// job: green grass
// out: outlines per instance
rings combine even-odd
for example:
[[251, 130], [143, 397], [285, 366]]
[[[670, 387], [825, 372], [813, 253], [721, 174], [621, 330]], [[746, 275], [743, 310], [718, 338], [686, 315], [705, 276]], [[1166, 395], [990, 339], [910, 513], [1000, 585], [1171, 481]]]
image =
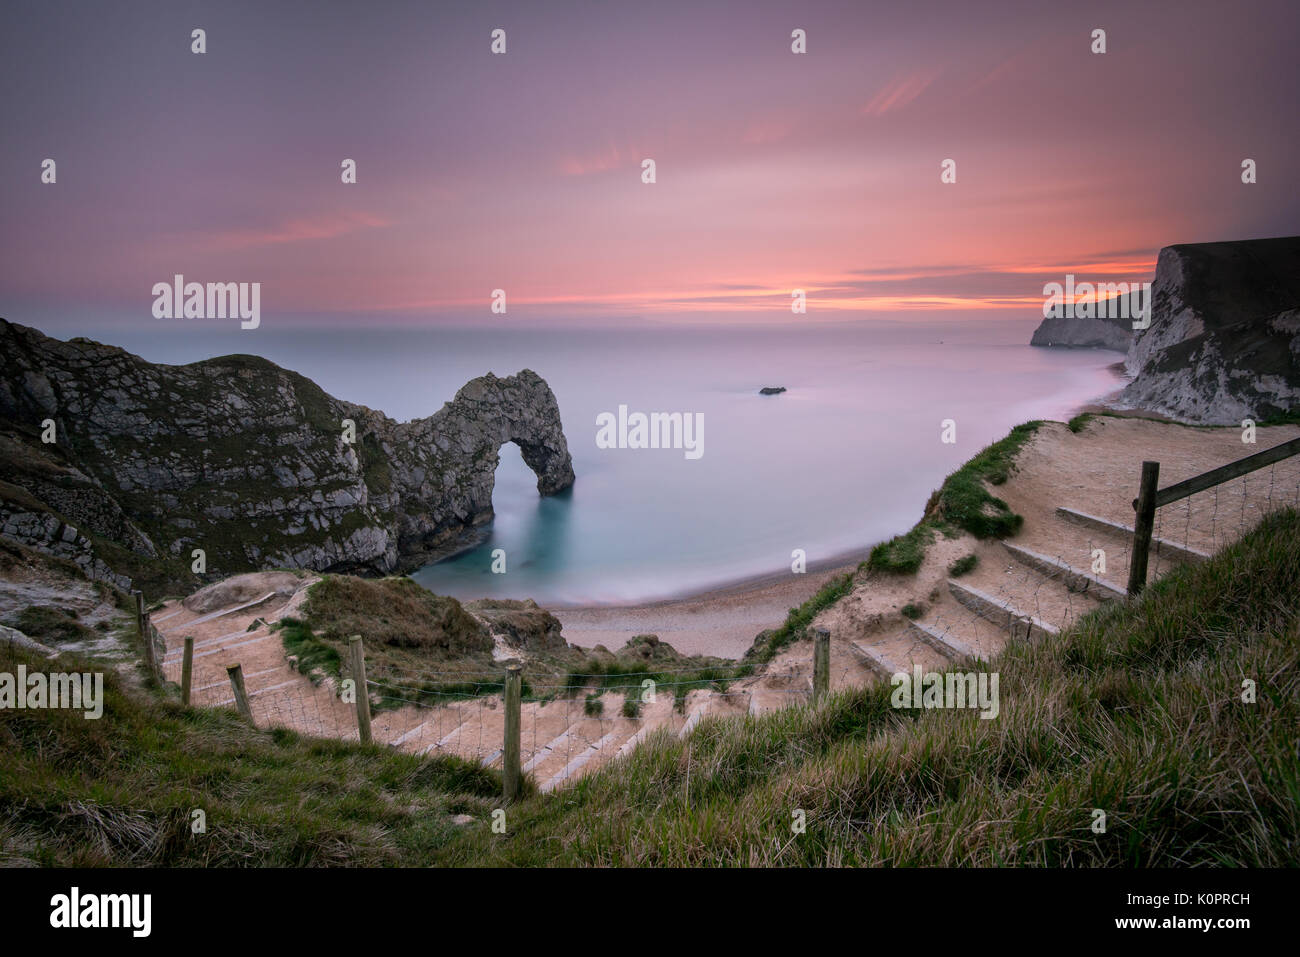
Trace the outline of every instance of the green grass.
[[848, 573], [830, 579], [819, 591], [797, 608], [790, 609], [786, 619], [780, 627], [761, 633], [746, 653], [746, 657], [762, 662], [770, 661], [780, 649], [805, 637], [807, 627], [821, 611], [838, 601], [852, 590], [854, 574]]
[[565, 677], [561, 692], [571, 696], [586, 690], [588, 702], [611, 690], [623, 691], [626, 699], [640, 696], [646, 680], [652, 681], [656, 690], [674, 694], [676, 707], [681, 708], [689, 691], [701, 689], [725, 691], [730, 682], [754, 673], [754, 665], [730, 663], [720, 659], [680, 658], [665, 662], [669, 667], [663, 667], [660, 663], [631, 661], [624, 658], [592, 658], [579, 662]]
[[[485, 828], [500, 791], [499, 774], [455, 758], [422, 759], [380, 747], [306, 738], [287, 731], [252, 730], [230, 710], [184, 708], [176, 703], [127, 693], [114, 670], [105, 672], [105, 712], [100, 720], [86, 720], [80, 712], [0, 710], [0, 864], [33, 863], [45, 866], [278, 866], [422, 864], [458, 832], [449, 816], [468, 812]], [[49, 663], [18, 649], [0, 648], [0, 672], [49, 669]], [[96, 670], [94, 665], [64, 656], [59, 662], [62, 670]], [[207, 832], [193, 835], [190, 826], [194, 809], [205, 812]]]
[[1257, 426], [1263, 427], [1293, 424], [1300, 424], [1300, 409], [1293, 409], [1267, 417], [1257, 422]]
[[287, 655], [296, 656], [298, 671], [308, 676], [317, 671], [321, 676], [340, 677], [341, 659], [339, 648], [334, 645], [321, 640], [305, 622], [293, 617], [283, 617], [275, 627], [279, 632]]
[[[1000, 673], [1000, 716], [982, 721], [974, 711], [894, 710], [887, 683], [830, 696], [820, 709], [794, 708], [756, 718], [705, 720], [686, 742], [664, 733], [624, 761], [590, 774], [562, 795], [531, 797], [513, 809], [507, 836], [468, 831], [436, 855], [439, 863], [555, 866], [880, 865], [955, 866], [1294, 866], [1300, 831], [1300, 518], [1289, 510], [1266, 519], [1259, 529], [1203, 565], [1178, 570], [1149, 588], [1140, 602], [1108, 604], [1069, 631], [1033, 644], [1014, 643], [985, 668]], [[807, 833], [794, 836], [789, 823], [796, 808], [806, 813]], [[1241, 701], [1245, 678], [1258, 682], [1257, 703]], [[1091, 831], [1094, 808], [1107, 812], [1106, 833]]]
[[84, 640], [99, 637], [95, 631], [78, 620], [74, 612], [51, 606], [27, 606], [9, 622], [12, 626], [32, 638], [42, 642], [59, 644]]
[[[555, 794], [538, 795], [532, 782], [508, 814], [507, 834], [492, 834], [487, 820], [500, 786], [499, 775], [457, 759], [426, 760], [386, 749], [250, 728], [228, 710], [192, 709], [124, 687], [114, 670], [105, 672], [105, 714], [98, 722], [58, 710], [0, 710], [0, 862], [48, 865], [299, 866], [344, 864], [602, 866], [832, 865], [1161, 867], [1295, 865], [1300, 836], [1300, 514], [1286, 509], [1203, 564], [1181, 568], [1149, 587], [1138, 602], [1108, 604], [1057, 636], [1012, 644], [982, 668], [1000, 675], [1000, 715], [983, 721], [975, 711], [895, 709], [885, 683], [829, 695], [819, 708], [794, 707], [763, 716], [705, 719], [685, 741], [661, 731], [635, 752]], [[0, 672], [49, 667], [23, 650], [0, 646]], [[207, 814], [207, 834], [190, 833], [195, 808]], [[1106, 811], [1107, 832], [1092, 832], [1093, 809]], [[66, 656], [62, 670], [92, 670], [94, 665]], [[806, 833], [790, 831], [796, 809], [806, 815]], [[450, 822], [457, 812], [477, 819], [462, 830]], [[1247, 679], [1256, 687], [1255, 701], [1242, 701]]]
[[1014, 427], [1008, 435], [983, 449], [945, 479], [941, 487], [931, 495], [921, 521], [907, 532], [873, 548], [865, 564], [867, 569], [892, 574], [914, 574], [921, 568], [927, 548], [939, 532], [951, 538], [959, 529], [982, 539], [1010, 537], [1020, 530], [1024, 518], [1011, 510], [1005, 501], [991, 494], [985, 485], [1004, 485], [1014, 470], [1016, 456], [1044, 422], [1035, 420]]
[[996, 486], [1006, 483], [1014, 469], [1015, 457], [1044, 422], [1032, 421], [1014, 427], [1006, 437], [988, 446], [950, 475], [932, 498], [926, 509], [926, 519], [945, 521], [982, 539], [1007, 537], [1016, 533], [1023, 523], [1023, 518], [1011, 511], [1004, 501], [992, 495], [985, 487], [985, 483]]
[[949, 574], [953, 577], [960, 577], [971, 572], [977, 567], [979, 560], [978, 555], [972, 553], [954, 561], [949, 567]]
[[935, 533], [934, 527], [923, 521], [907, 532], [892, 539], [874, 546], [865, 564], [869, 569], [896, 574], [913, 574], [919, 570], [924, 559], [927, 546], [933, 542]]
[[914, 620], [921, 618], [925, 611], [923, 607], [909, 602], [900, 608], [900, 613], [905, 617]]

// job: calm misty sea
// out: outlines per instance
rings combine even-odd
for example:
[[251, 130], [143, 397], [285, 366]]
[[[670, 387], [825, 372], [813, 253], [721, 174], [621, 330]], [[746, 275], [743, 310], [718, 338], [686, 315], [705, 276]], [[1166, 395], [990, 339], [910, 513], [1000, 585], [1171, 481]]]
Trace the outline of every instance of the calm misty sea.
[[[116, 342], [155, 361], [183, 362], [231, 351], [254, 352], [311, 377], [330, 393], [405, 420], [433, 413], [469, 379], [489, 371], [505, 376], [528, 366], [548, 380], [557, 397], [578, 480], [571, 493], [543, 500], [515, 445], [503, 449], [494, 498], [496, 519], [483, 546], [415, 573], [416, 580], [436, 591], [463, 597], [530, 597], [550, 603], [624, 602], [681, 595], [746, 577], [789, 569], [792, 549], [804, 549], [811, 564], [906, 531], [918, 518], [929, 494], [951, 470], [1016, 424], [1031, 418], [1062, 418], [1121, 384], [1110, 368], [1120, 355], [1096, 350], [1046, 350], [1025, 345], [1035, 323], [1017, 320], [906, 320], [747, 328], [643, 324], [619, 329], [533, 328], [503, 320], [475, 328], [301, 330], [212, 335], [197, 331], [180, 336], [125, 334]], [[623, 404], [631, 411], [704, 413], [703, 457], [688, 460], [680, 449], [598, 449], [595, 418]], [[505, 548], [508, 573], [491, 574], [491, 550]], [[940, 443], [941, 421], [956, 420], [956, 445]], [[786, 386], [785, 395], [761, 397], [762, 386]]]

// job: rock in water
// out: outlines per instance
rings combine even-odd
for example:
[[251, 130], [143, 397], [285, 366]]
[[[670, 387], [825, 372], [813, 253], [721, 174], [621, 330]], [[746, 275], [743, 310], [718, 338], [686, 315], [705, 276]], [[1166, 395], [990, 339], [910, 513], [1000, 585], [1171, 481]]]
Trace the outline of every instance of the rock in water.
[[787, 391], [785, 387], [764, 387], [760, 389], [760, 395], [776, 395]]
[[1243, 418], [1262, 419], [1295, 409], [1300, 398], [1300, 237], [1170, 246], [1160, 250], [1152, 292], [1151, 327], [1137, 332], [1124, 364], [1134, 378], [1117, 401], [1122, 406], [1154, 410], [1183, 420], [1211, 424], [1239, 424]]
[[[555, 397], [544, 380], [530, 369], [502, 379], [490, 374], [470, 381], [441, 410], [426, 418], [399, 424], [375, 410], [333, 398], [308, 379], [261, 358], [239, 354], [180, 366], [155, 365], [118, 348], [83, 339], [57, 340], [0, 319], [0, 479], [0, 530], [24, 544], [71, 558], [91, 575], [124, 584], [119, 569], [102, 568], [114, 542], [122, 553], [189, 569], [192, 549], [204, 549], [209, 579], [266, 567], [385, 573], [413, 568], [464, 542], [493, 515], [491, 499], [500, 446], [513, 440], [536, 475], [539, 493], [551, 495], [573, 485], [574, 475]], [[43, 444], [39, 437], [47, 419], [55, 423], [55, 444]], [[345, 441], [344, 419], [355, 423], [355, 442]]]

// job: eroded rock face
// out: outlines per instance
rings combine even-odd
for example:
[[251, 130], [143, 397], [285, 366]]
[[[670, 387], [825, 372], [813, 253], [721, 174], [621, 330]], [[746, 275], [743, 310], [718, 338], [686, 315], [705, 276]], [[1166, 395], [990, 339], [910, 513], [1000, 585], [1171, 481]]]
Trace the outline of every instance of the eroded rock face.
[[1128, 349], [1132, 341], [1131, 319], [1113, 318], [1086, 318], [1061, 316], [1045, 318], [1032, 335], [1030, 344], [1036, 346], [1054, 347], [1099, 348], [1123, 352]]
[[[441, 410], [426, 418], [400, 424], [377, 411], [331, 397], [308, 379], [255, 356], [229, 356], [183, 366], [155, 365], [117, 348], [82, 339], [58, 341], [27, 327], [0, 320], [0, 434], [0, 481], [29, 494], [56, 516], [90, 529], [142, 556], [160, 555], [188, 563], [193, 549], [205, 550], [209, 578], [269, 567], [384, 573], [410, 569], [464, 542], [492, 516], [491, 497], [501, 444], [514, 440], [537, 475], [540, 494], [553, 494], [573, 485], [574, 475], [555, 397], [543, 379], [529, 369], [503, 379], [490, 374], [467, 383]], [[57, 453], [36, 438], [47, 418], [56, 423]], [[343, 440], [346, 419], [355, 422], [355, 444]], [[25, 542], [33, 521], [10, 515], [7, 524], [24, 522]]]
[[1243, 418], [1264, 419], [1300, 406], [1300, 237], [1171, 246], [1160, 251], [1152, 293], [1153, 302], [1150, 328], [1137, 332], [1124, 362], [1134, 379], [1121, 394], [1118, 405], [1158, 411], [1183, 420], [1211, 424], [1239, 424]]
[[467, 603], [465, 607], [488, 625], [492, 632], [501, 636], [509, 646], [535, 653], [565, 651], [569, 646], [562, 636], [561, 623], [557, 618], [531, 600], [484, 599]]

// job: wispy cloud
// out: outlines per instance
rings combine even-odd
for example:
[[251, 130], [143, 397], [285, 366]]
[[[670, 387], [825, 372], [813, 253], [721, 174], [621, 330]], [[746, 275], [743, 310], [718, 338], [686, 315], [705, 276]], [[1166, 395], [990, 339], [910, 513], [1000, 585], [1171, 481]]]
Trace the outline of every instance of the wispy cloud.
[[938, 71], [924, 71], [906, 75], [895, 76], [862, 109], [862, 115], [878, 117], [905, 107], [917, 99], [937, 78]]
[[624, 166], [639, 166], [642, 156], [636, 154], [632, 148], [615, 144], [609, 144], [599, 149], [583, 154], [570, 154], [560, 158], [559, 167], [561, 174], [568, 176], [580, 176], [596, 174]]
[[314, 217], [290, 219], [271, 225], [222, 230], [206, 237], [205, 245], [213, 249], [228, 250], [331, 239], [361, 230], [383, 227], [391, 224], [391, 220], [371, 213], [355, 211], [325, 214]]

